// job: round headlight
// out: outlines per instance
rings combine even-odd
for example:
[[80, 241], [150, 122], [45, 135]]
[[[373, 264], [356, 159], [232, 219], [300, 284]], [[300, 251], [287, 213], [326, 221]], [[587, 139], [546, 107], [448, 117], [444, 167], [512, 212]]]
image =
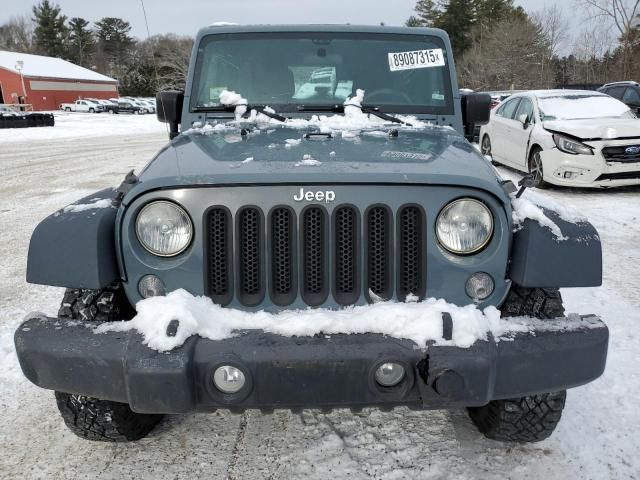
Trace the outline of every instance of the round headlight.
[[190, 244], [192, 237], [193, 227], [190, 219], [186, 212], [176, 204], [166, 201], [157, 201], [148, 204], [139, 212], [136, 222], [136, 230], [137, 236], [144, 248], [153, 254], [160, 256], [174, 256], [184, 251]]
[[493, 219], [490, 211], [482, 202], [472, 199], [460, 199], [450, 203], [443, 208], [438, 217], [436, 225], [437, 237], [442, 246], [452, 253], [459, 254], [468, 254], [476, 252], [483, 248], [490, 240], [493, 230]]

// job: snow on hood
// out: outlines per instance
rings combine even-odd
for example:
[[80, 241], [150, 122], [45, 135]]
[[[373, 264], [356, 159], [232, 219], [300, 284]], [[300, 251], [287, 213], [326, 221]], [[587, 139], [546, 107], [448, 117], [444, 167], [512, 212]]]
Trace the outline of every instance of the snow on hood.
[[520, 229], [526, 219], [530, 219], [537, 222], [541, 226], [549, 229], [554, 235], [558, 241], [563, 241], [569, 238], [564, 236], [559, 226], [545, 214], [543, 209], [549, 210], [555, 212], [563, 220], [570, 223], [576, 223], [587, 222], [586, 218], [573, 207], [560, 204], [549, 197], [526, 189], [521, 198], [516, 198], [515, 194], [512, 195], [512, 204], [513, 208], [512, 215], [515, 230]]
[[[168, 351], [180, 346], [193, 334], [213, 340], [220, 340], [237, 336], [239, 331], [256, 329], [285, 336], [311, 336], [316, 335], [377, 333], [414, 341], [420, 348], [425, 348], [427, 342], [432, 340], [441, 345], [453, 345], [465, 348], [471, 346], [476, 340], [486, 340], [489, 332], [497, 338], [512, 330], [507, 321], [500, 319], [500, 312], [494, 307], [487, 307], [483, 312], [474, 305], [461, 307], [449, 304], [443, 300], [430, 299], [420, 302], [404, 303], [382, 302], [364, 306], [350, 307], [339, 310], [315, 309], [283, 311], [279, 313], [249, 312], [224, 307], [214, 304], [209, 297], [196, 297], [181, 288], [163, 297], [154, 297], [140, 301], [136, 306], [138, 314], [130, 321], [104, 323], [96, 328], [95, 333], [136, 329], [143, 334], [145, 344], [158, 351]], [[442, 312], [450, 312], [453, 322], [452, 340], [443, 340]], [[179, 324], [175, 336], [167, 336], [167, 329], [173, 320], [178, 320]], [[518, 331], [526, 331], [527, 326], [518, 326]]]

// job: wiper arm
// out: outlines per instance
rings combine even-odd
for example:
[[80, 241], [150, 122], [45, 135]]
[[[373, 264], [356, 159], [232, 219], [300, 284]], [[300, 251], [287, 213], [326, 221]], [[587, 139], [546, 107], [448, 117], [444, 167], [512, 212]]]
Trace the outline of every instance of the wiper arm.
[[395, 123], [402, 124], [408, 126], [413, 126], [413, 125], [398, 118], [380, 111], [379, 107], [362, 105], [364, 106], [352, 105], [360, 108], [363, 113], [371, 114], [377, 117], [390, 122]]
[[332, 105], [322, 104], [311, 104], [307, 105], [298, 105], [297, 108], [300, 111], [316, 111], [325, 112], [344, 113], [344, 106], [336, 104]]
[[198, 106], [194, 107], [193, 111], [196, 112], [234, 112], [236, 105], [219, 105], [217, 106]]
[[281, 122], [285, 122], [287, 119], [283, 116], [273, 112], [267, 111], [265, 105], [251, 105], [239, 104], [237, 105], [228, 105], [206, 106], [199, 106], [194, 108], [194, 112], [235, 112], [236, 107], [240, 106], [244, 106], [248, 109], [244, 115], [245, 119], [250, 113], [252, 109], [259, 113], [263, 114], [268, 117], [272, 118]]
[[247, 116], [251, 110], [256, 110], [255, 111], [275, 120], [282, 122], [286, 122], [287, 118], [279, 114], [266, 110], [266, 105], [254, 105], [252, 106], [247, 106], [247, 111], [244, 116]]

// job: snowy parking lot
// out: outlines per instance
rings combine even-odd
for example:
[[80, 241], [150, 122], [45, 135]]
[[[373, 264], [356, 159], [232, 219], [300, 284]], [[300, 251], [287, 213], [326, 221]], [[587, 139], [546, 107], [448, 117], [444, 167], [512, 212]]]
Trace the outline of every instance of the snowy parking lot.
[[[640, 479], [640, 416], [635, 405], [640, 394], [640, 375], [635, 366], [640, 354], [640, 188], [600, 191], [554, 189], [544, 192], [562, 204], [576, 207], [596, 226], [603, 240], [604, 283], [601, 288], [563, 290], [567, 312], [599, 314], [610, 328], [609, 358], [605, 375], [589, 385], [570, 390], [562, 421], [551, 439], [532, 445], [506, 445], [485, 439], [473, 426], [464, 411], [415, 412], [400, 408], [388, 413], [371, 410], [356, 414], [346, 411], [261, 414], [253, 411], [238, 415], [222, 412], [169, 417], [147, 438], [135, 444], [101, 444], [81, 440], [66, 430], [56, 408], [53, 393], [33, 386], [21, 374], [13, 348], [13, 332], [22, 319], [33, 310], [55, 315], [63, 289], [26, 284], [24, 276], [29, 238], [36, 224], [55, 210], [97, 190], [118, 184], [128, 170], [141, 168], [166, 142], [166, 129], [151, 116], [70, 114], [58, 113], [54, 128], [0, 130], [0, 363], [0, 405], [4, 413], [0, 425], [0, 478], [98, 478], [102, 479], [211, 478], [381, 478], [584, 479]], [[501, 175], [516, 180], [520, 175], [500, 167]]]

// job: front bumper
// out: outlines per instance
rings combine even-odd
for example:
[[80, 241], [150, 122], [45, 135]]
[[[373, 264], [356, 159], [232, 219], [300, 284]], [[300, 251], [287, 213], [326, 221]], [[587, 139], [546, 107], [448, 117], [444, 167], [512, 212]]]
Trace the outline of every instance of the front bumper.
[[544, 180], [549, 183], [560, 186], [592, 188], [618, 187], [640, 185], [640, 162], [607, 162], [603, 156], [600, 147], [595, 151], [594, 155], [574, 155], [563, 152], [556, 148], [541, 151], [544, 170]]
[[[412, 342], [376, 334], [303, 337], [286, 337], [253, 331], [219, 342], [192, 336], [182, 347], [167, 353], [160, 353], [145, 346], [137, 332], [95, 334], [86, 326], [55, 318], [37, 317], [26, 320], [15, 333], [15, 346], [22, 370], [28, 379], [39, 387], [128, 403], [134, 411], [145, 413], [181, 413], [219, 409], [329, 408], [377, 406], [383, 409], [403, 405], [415, 408], [441, 408], [483, 405], [492, 400], [560, 390], [585, 384], [599, 377], [604, 370], [608, 343], [608, 328], [599, 318], [592, 316], [575, 317], [571, 330], [563, 329], [563, 318], [545, 322], [545, 329], [515, 334], [511, 339], [478, 341], [469, 348], [433, 345], [421, 350]], [[214, 369], [223, 364], [236, 366], [244, 371], [247, 381], [244, 388], [236, 394], [223, 394], [213, 386], [212, 376]], [[382, 388], [373, 379], [377, 365], [388, 361], [401, 362], [408, 371], [405, 379], [398, 387]]]

